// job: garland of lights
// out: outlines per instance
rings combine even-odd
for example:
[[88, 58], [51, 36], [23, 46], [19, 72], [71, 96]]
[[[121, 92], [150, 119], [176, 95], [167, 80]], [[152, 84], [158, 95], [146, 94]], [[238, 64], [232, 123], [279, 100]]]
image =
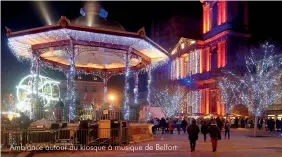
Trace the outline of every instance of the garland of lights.
[[124, 120], [129, 120], [129, 109], [130, 111], [129, 104], [129, 86], [130, 70], [129, 64], [130, 56], [131, 48], [129, 48], [129, 50], [127, 54], [125, 56], [125, 71], [126, 69], [125, 74], [125, 85], [124, 90], [125, 98], [124, 109], [125, 113], [124, 116]]
[[116, 72], [93, 72], [92, 75], [100, 77], [103, 81], [104, 89], [104, 96], [103, 100], [104, 98], [104, 103], [107, 103], [107, 90], [108, 92], [107, 87], [107, 83], [109, 79], [113, 76], [119, 74]]
[[152, 89], [152, 101], [154, 105], [155, 106], [160, 107], [160, 108], [165, 116], [166, 117], [171, 117], [176, 116], [181, 113], [182, 109], [182, 106], [185, 102], [185, 90], [183, 87], [177, 86], [176, 88], [172, 89], [167, 86], [163, 89], [155, 89], [157, 88]]
[[[239, 91], [239, 95], [236, 101], [241, 103], [247, 106], [250, 111], [256, 116], [260, 116], [263, 111], [269, 106], [273, 104], [277, 99], [281, 98], [282, 94], [281, 86], [282, 66], [282, 59], [281, 55], [277, 56], [274, 55], [274, 46], [270, 44], [266, 43], [255, 53], [251, 49], [251, 53], [249, 57], [245, 57], [245, 62], [247, 71], [243, 76], [237, 75], [229, 71], [225, 71], [225, 74], [233, 76], [232, 79], [229, 77], [225, 77], [226, 84], [228, 89], [232, 89], [232, 87], [234, 91]], [[225, 93], [228, 95], [227, 98], [232, 98], [232, 95], [229, 95], [229, 93]]]
[[149, 112], [147, 112], [147, 119], [148, 121], [151, 117], [150, 107], [151, 103], [151, 90], [152, 76], [152, 68], [150, 66], [146, 66], [148, 67], [146, 68], [148, 76], [147, 81], [147, 90], [148, 88], [147, 97], [147, 101], [149, 105]]
[[202, 93], [201, 90], [196, 90], [198, 91], [191, 91], [187, 93], [188, 101], [188, 105], [192, 106], [192, 114], [202, 113], [201, 112], [202, 97]]
[[104, 103], [107, 103], [107, 85], [108, 79], [104, 78], [103, 77], [104, 91]]
[[134, 103], [137, 104], [138, 102], [138, 90], [139, 76], [139, 71], [136, 71], [134, 74], [135, 87], [134, 88]]
[[72, 39], [75, 40], [94, 42], [98, 42], [101, 43], [101, 42], [115, 45], [119, 45], [130, 46], [138, 51], [141, 50], [145, 50], [153, 52], [157, 52], [162, 55], [158, 58], [154, 58], [155, 62], [158, 62], [168, 58], [167, 55], [164, 54], [158, 49], [153, 46], [143, 39], [130, 37], [121, 36], [105, 34], [85, 31], [75, 30], [64, 28], [60, 28], [62, 29], [52, 30], [48, 31], [39, 33], [32, 34], [21, 36], [13, 37], [9, 37], [8, 40], [8, 44], [14, 55], [20, 60], [26, 59], [29, 60], [32, 58], [32, 54], [31, 45], [25, 44], [21, 44], [26, 42], [27, 41], [38, 41], [42, 38], [40, 37], [45, 37], [45, 40], [50, 42], [68, 40]]
[[31, 94], [33, 102], [31, 102], [30, 111], [30, 119], [34, 119], [34, 100], [38, 101], [37, 100], [38, 96], [39, 95], [36, 95], [36, 96], [36, 100], [35, 97], [33, 91], [36, 91], [36, 93], [37, 94], [37, 92], [38, 88], [37, 88], [38, 86], [36, 85], [38, 81], [37, 73], [38, 69], [38, 57], [35, 55], [32, 56], [31, 65], [30, 72], [32, 77], [32, 81], [31, 86], [32, 96]]
[[231, 79], [227, 79], [225, 76], [219, 83], [219, 86], [221, 90], [221, 100], [224, 106], [225, 113], [228, 115], [234, 107], [236, 105], [240, 103], [240, 101], [238, 99], [238, 95], [240, 94], [240, 90], [239, 87], [241, 86], [237, 86], [237, 82], [236, 81]]
[[69, 53], [70, 57], [70, 67], [67, 73], [67, 98], [69, 105], [69, 120], [75, 120], [76, 118], [76, 112], [75, 95], [75, 77], [76, 73], [75, 64], [76, 52], [76, 48], [75, 50], [74, 48], [72, 53]]

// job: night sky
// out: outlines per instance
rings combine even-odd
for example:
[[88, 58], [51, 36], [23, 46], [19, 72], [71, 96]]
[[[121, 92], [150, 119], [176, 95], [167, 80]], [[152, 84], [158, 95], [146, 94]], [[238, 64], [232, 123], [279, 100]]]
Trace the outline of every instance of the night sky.
[[[45, 25], [45, 21], [42, 20], [42, 17], [35, 5], [35, 2], [1, 2], [1, 73], [1, 91], [2, 95], [9, 93], [15, 94], [15, 87], [21, 78], [29, 74], [29, 63], [24, 63], [18, 62], [9, 49], [7, 44], [7, 40], [5, 26], [9, 27], [12, 31], [16, 31]], [[202, 7], [200, 2], [147, 2], [101, 2], [102, 6], [109, 12], [108, 19], [119, 22], [128, 31], [137, 32], [141, 27], [145, 27], [148, 35], [149, 33], [150, 25], [154, 19], [167, 19], [172, 16], [182, 16], [202, 19]], [[280, 7], [282, 2], [249, 2], [249, 29], [252, 36], [252, 42], [260, 42], [269, 39], [275, 40], [281, 43], [282, 39], [280, 36], [282, 25], [279, 18], [280, 14]], [[65, 16], [70, 19], [73, 19], [80, 16], [80, 8], [83, 7], [83, 2], [47, 2], [48, 6], [48, 9], [52, 14], [53, 23], [57, 21], [61, 16]], [[117, 88], [122, 89], [123, 83], [123, 77], [115, 77], [109, 80], [109, 88]], [[59, 80], [64, 79], [64, 75], [56, 72], [48, 72], [49, 77]]]

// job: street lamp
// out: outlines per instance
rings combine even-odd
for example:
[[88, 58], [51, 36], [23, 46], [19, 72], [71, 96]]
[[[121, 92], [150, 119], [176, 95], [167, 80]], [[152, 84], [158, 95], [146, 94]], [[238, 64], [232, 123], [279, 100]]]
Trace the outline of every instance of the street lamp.
[[115, 96], [111, 95], [109, 97], [110, 101], [114, 101], [115, 100]]
[[115, 96], [113, 95], [109, 95], [109, 100], [110, 100], [112, 104], [110, 106], [111, 109], [113, 109], [114, 105]]

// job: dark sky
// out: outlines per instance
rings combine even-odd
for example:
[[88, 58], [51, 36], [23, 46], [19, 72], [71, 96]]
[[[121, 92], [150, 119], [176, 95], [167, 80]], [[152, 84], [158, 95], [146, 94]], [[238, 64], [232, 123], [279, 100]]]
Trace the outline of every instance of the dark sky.
[[[1, 2], [1, 52], [2, 57], [1, 60], [1, 91], [2, 95], [6, 93], [15, 93], [15, 87], [21, 78], [29, 74], [29, 63], [21, 63], [17, 61], [8, 48], [5, 26], [9, 27], [13, 31], [21, 30], [45, 25], [44, 21], [41, 20], [41, 16], [34, 4], [36, 2]], [[103, 7], [109, 12], [109, 18], [122, 24], [127, 31], [137, 32], [141, 27], [145, 26], [147, 32], [153, 19], [165, 19], [174, 16], [183, 16], [201, 19], [202, 17], [202, 7], [200, 2], [147, 2], [101, 2]], [[282, 41], [280, 35], [282, 32], [282, 25], [280, 19], [279, 20], [281, 2], [250, 2], [249, 7], [249, 26], [252, 37], [255, 41], [257, 41], [270, 39]], [[83, 2], [65, 2], [48, 2], [49, 12], [52, 12], [52, 20], [57, 21], [61, 16], [65, 16], [70, 19], [73, 19], [80, 16], [80, 8], [83, 7]], [[113, 88], [119, 86], [115, 84], [123, 83], [123, 77], [115, 77], [109, 81], [109, 86]], [[64, 76], [53, 72], [48, 74], [51, 77], [57, 79], [63, 79]]]

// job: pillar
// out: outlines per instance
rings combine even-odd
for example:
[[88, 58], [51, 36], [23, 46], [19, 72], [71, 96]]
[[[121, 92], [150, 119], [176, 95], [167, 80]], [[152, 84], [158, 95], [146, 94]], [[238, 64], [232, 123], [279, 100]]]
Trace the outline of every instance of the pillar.
[[127, 53], [126, 52], [125, 59], [125, 83], [124, 92], [125, 96], [124, 111], [124, 120], [129, 120], [130, 109], [129, 106], [129, 81], [130, 69], [129, 65], [130, 59], [131, 47]]
[[205, 93], [206, 91], [206, 114], [209, 114], [210, 112], [210, 90], [208, 89], [206, 89]]
[[104, 99], [103, 97], [104, 101], [104, 105], [105, 104], [107, 103], [107, 84], [108, 80], [105, 76], [103, 79], [104, 91]]
[[147, 90], [148, 88], [147, 96], [147, 100], [149, 108], [149, 111], [147, 113], [147, 119], [148, 121], [151, 117], [150, 109], [151, 103], [151, 87], [152, 75], [151, 77], [152, 73], [152, 69], [151, 66], [147, 66], [146, 69], [148, 77], [147, 78]]
[[39, 57], [35, 54], [32, 55], [31, 67], [30, 71], [32, 76], [32, 85], [31, 89], [32, 97], [32, 102], [30, 107], [31, 107], [30, 115], [30, 119], [34, 119], [36, 118], [35, 115], [35, 108], [37, 103], [38, 105], [38, 88], [39, 72]]
[[201, 100], [200, 98], [201, 102], [201, 112], [199, 113], [205, 114], [206, 110], [205, 105], [206, 107], [205, 102], [205, 95], [206, 97], [204, 90], [202, 89], [199, 90], [201, 94]]
[[72, 45], [71, 48], [69, 55], [70, 59], [70, 64], [69, 68], [67, 72], [67, 101], [69, 105], [69, 121], [73, 121], [76, 120], [76, 112], [75, 95], [75, 74], [76, 76], [75, 61], [76, 53], [74, 48]]
[[134, 88], [134, 103], [137, 104], [138, 102], [138, 91], [139, 77], [139, 71], [136, 71], [134, 74], [134, 79], [135, 83]]

